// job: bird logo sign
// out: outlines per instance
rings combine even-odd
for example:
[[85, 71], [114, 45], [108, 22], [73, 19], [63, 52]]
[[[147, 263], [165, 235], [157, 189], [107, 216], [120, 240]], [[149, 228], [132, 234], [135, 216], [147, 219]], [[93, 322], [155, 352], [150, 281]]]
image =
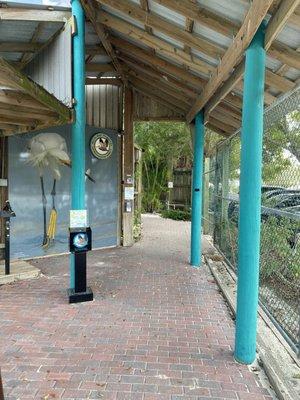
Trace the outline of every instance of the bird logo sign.
[[[60, 135], [56, 133], [42, 133], [36, 135], [29, 141], [28, 146], [29, 155], [28, 156], [28, 163], [38, 169], [40, 180], [42, 196], [43, 214], [43, 223], [44, 229], [42, 247], [46, 249], [54, 242], [57, 224], [57, 212], [55, 204], [56, 190], [56, 181], [61, 179], [61, 174], [60, 167], [63, 166], [71, 167], [72, 166], [65, 139]], [[46, 207], [47, 203], [44, 185], [44, 173], [50, 173], [53, 178], [53, 184], [51, 193], [52, 199], [52, 207], [49, 220], [48, 229], [47, 228], [47, 222]], [[87, 170], [86, 177], [93, 182], [95, 182]]]
[[107, 135], [103, 133], [96, 133], [91, 139], [90, 144], [90, 148], [93, 155], [95, 157], [99, 159], [106, 159], [110, 157], [113, 151], [113, 143], [110, 137]]

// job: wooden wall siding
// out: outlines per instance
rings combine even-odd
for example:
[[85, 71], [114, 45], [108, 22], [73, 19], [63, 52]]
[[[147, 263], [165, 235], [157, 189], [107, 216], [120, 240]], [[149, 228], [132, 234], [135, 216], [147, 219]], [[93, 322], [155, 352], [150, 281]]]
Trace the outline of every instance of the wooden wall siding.
[[163, 104], [149, 97], [145, 96], [138, 92], [134, 90], [134, 115], [133, 117], [135, 121], [160, 120], [176, 120], [185, 121], [185, 116], [176, 112], [173, 110], [167, 107]]
[[49, 92], [62, 102], [69, 107], [72, 107], [72, 47], [71, 26], [70, 22], [66, 24], [64, 29], [51, 44], [35, 57], [33, 61], [25, 68], [25, 73]]
[[189, 207], [191, 204], [191, 170], [173, 170], [173, 189], [170, 190], [170, 204], [177, 204], [180, 206], [184, 206]]
[[95, 127], [119, 130], [122, 128], [122, 87], [113, 85], [88, 85], [86, 88], [87, 119], [87, 124]]

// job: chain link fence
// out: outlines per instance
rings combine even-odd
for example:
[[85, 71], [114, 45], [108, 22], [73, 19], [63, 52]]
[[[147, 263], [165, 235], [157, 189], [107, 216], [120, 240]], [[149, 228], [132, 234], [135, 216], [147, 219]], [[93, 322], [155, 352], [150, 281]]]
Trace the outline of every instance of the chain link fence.
[[[300, 113], [299, 109], [300, 101], [300, 89], [296, 88], [289, 96], [283, 97], [265, 111], [264, 126], [263, 168], [261, 223], [260, 276], [260, 301], [262, 306], [285, 335], [294, 349], [299, 348], [300, 326], [299, 322], [300, 310], [299, 305], [300, 283]], [[209, 194], [208, 205], [208, 211], [204, 217], [207, 228], [206, 232], [213, 236], [215, 244], [223, 254], [231, 268], [236, 270], [237, 266], [239, 198], [240, 153], [241, 145], [239, 131], [234, 136], [219, 145], [215, 156], [210, 159], [210, 168], [205, 170], [204, 179]]]

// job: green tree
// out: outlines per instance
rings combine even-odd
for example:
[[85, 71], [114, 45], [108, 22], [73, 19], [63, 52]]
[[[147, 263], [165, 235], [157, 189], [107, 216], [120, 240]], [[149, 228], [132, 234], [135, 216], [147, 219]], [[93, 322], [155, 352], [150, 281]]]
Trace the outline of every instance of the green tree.
[[168, 191], [167, 183], [171, 176], [174, 165], [180, 157], [184, 156], [191, 161], [192, 153], [192, 140], [190, 131], [185, 123], [171, 122], [139, 122], [135, 124], [135, 141], [140, 147], [144, 149], [143, 160], [143, 185], [144, 189], [143, 202], [143, 207], [145, 211], [152, 212], [161, 208], [161, 202]]

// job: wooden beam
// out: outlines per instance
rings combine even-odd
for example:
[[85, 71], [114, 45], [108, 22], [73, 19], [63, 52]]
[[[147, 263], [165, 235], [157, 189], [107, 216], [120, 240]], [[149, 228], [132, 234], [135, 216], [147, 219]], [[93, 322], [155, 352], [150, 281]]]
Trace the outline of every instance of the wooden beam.
[[63, 104], [39, 85], [30, 79], [20, 71], [16, 69], [12, 66], [6, 61], [0, 58], [0, 75], [6, 79], [10, 85], [11, 83], [15, 89], [23, 91], [34, 99], [43, 104], [49, 109], [57, 113], [59, 122], [66, 123], [70, 122], [72, 119], [71, 112], [68, 107]]
[[39, 113], [34, 113], [22, 112], [16, 109], [15, 110], [11, 110], [3, 109], [0, 105], [0, 121], [3, 122], [2, 116], [4, 119], [10, 119], [13, 124], [16, 125], [18, 120], [18, 124], [23, 121], [23, 125], [36, 125], [41, 124], [48, 123], [48, 125], [54, 125], [56, 124], [57, 116], [53, 118]]
[[34, 53], [40, 50], [41, 44], [37, 43], [33, 43], [15, 42], [0, 42], [0, 52], [27, 52]]
[[292, 49], [289, 47], [283, 44], [275, 43], [277, 44], [274, 44], [269, 48], [268, 55], [273, 58], [276, 59], [289, 66], [300, 70], [300, 53], [296, 50]]
[[129, 37], [153, 49], [158, 53], [168, 57], [172, 59], [176, 62], [204, 75], [209, 75], [214, 69], [214, 67], [206, 62], [197, 57], [193, 57], [182, 50], [157, 37], [151, 35], [144, 30], [137, 27], [121, 19], [104, 12], [99, 15], [98, 19], [102, 24], [121, 33], [127, 37]]
[[[39, 39], [40, 35], [45, 27], [45, 23], [43, 22], [39, 22], [31, 38], [30, 43], [37, 43], [38, 39]], [[32, 58], [32, 54], [24, 53], [20, 61], [21, 65], [25, 65], [29, 62], [30, 62]]]
[[[231, 39], [239, 31], [239, 25], [232, 21], [212, 11], [211, 11], [191, 0], [157, 0], [158, 3], [175, 11], [186, 17], [191, 18], [210, 29], [215, 31]], [[299, 57], [294, 49], [289, 48], [289, 52], [285, 56], [280, 50], [281, 44], [277, 41], [272, 44], [269, 50], [272, 57], [271, 52], [274, 51], [272, 56], [279, 51], [276, 58], [280, 61], [286, 63], [291, 67], [298, 68], [294, 64], [295, 58]], [[300, 26], [300, 16], [295, 13], [288, 17], [288, 23], [293, 23], [296, 27]]]
[[209, 122], [217, 128], [225, 132], [226, 132], [231, 135], [232, 134], [236, 131], [236, 128], [233, 127], [227, 124], [222, 121], [220, 121], [217, 119], [213, 117], [211, 117]]
[[92, 63], [87, 63], [86, 66], [86, 72], [99, 72], [103, 73], [108, 72], [115, 72], [114, 67], [112, 64], [108, 64]]
[[219, 108], [213, 111], [211, 115], [212, 118], [231, 127], [235, 130], [237, 130], [241, 125], [241, 121], [239, 121], [234, 118], [233, 118], [224, 112]]
[[[113, 8], [144, 24], [167, 35], [173, 39], [212, 57], [218, 60], [225, 52], [224, 48], [216, 44], [186, 30], [182, 29], [175, 24], [169, 22], [164, 18], [152, 12], [143, 10], [142, 8], [130, 1], [126, 0], [96, 0], [100, 3]], [[103, 22], [101, 18], [99, 22]]]
[[67, 11], [43, 10], [30, 8], [26, 9], [27, 8], [22, 8], [10, 7], [4, 8], [0, 8], [0, 21], [25, 21], [44, 22], [55, 23], [59, 22], [64, 23], [71, 17], [71, 12]]
[[40, 110], [48, 110], [48, 108], [44, 105], [35, 100], [31, 97], [23, 93], [18, 91], [8, 90], [0, 90], [0, 100], [1, 104], [6, 104], [12, 106], [21, 106], [25, 107], [29, 109]]
[[273, 15], [269, 21], [265, 36], [265, 49], [268, 50], [272, 43], [283, 28], [285, 24], [296, 9], [300, 3], [300, 0], [282, 0], [277, 11]]
[[107, 55], [107, 53], [101, 43], [100, 45], [86, 46], [86, 55], [93, 56], [93, 57], [99, 55]]
[[162, 104], [171, 110], [172, 110], [180, 115], [185, 115], [185, 111], [170, 102], [170, 100], [167, 96], [163, 96], [161, 93], [157, 93], [157, 91], [146, 85], [137, 81], [131, 81], [132, 85], [135, 89], [136, 90], [142, 94], [149, 97]]
[[[25, 56], [21, 58], [20, 65], [17, 67], [22, 70], [29, 63], [30, 63], [33, 58], [39, 53], [49, 46], [60, 34], [64, 29], [66, 25], [67, 24], [63, 24], [60, 29], [56, 30], [52, 36], [45, 42], [41, 44], [39, 48], [35, 53], [31, 54], [25, 54]], [[31, 39], [31, 43], [37, 41], [46, 24], [46, 23], [41, 22], [43, 23], [39, 23], [39, 24], [33, 35]]]
[[116, 56], [115, 52], [107, 36], [107, 33], [104, 28], [102, 24], [98, 23], [97, 16], [99, 12], [99, 8], [97, 8], [92, 0], [81, 0], [81, 3], [84, 9], [86, 16], [92, 24], [96, 33], [103, 45], [108, 55], [111, 59], [114, 67], [117, 72], [120, 76], [123, 82], [126, 83], [127, 79]]
[[208, 28], [224, 35], [232, 38], [238, 31], [238, 26], [233, 24], [230, 20], [220, 16], [217, 14], [212, 12], [205, 8], [200, 6], [197, 2], [186, 0], [156, 0], [156, 2], [187, 17], [192, 19]]
[[123, 53], [129, 54], [133, 57], [143, 61], [160, 70], [194, 86], [199, 91], [203, 86], [205, 82], [202, 78], [196, 76], [185, 69], [177, 66], [156, 56], [148, 50], [141, 49], [141, 48], [130, 43], [123, 39], [110, 36], [110, 40], [117, 48], [119, 50]]
[[249, 45], [258, 28], [259, 28], [269, 9], [272, 4], [273, 0], [266, 0], [262, 2], [261, 0], [253, 0], [249, 10], [239, 31], [235, 37], [231, 46], [230, 46], [221, 60], [218, 66], [213, 73], [212, 76], [201, 94], [187, 115], [187, 121], [191, 123], [198, 111], [202, 109], [212, 96], [222, 84], [231, 74], [233, 69], [241, 60], [245, 51]]
[[0, 111], [1, 115], [10, 116], [14, 117], [14, 116], [27, 118], [28, 117], [38, 120], [44, 120], [57, 119], [57, 113], [52, 111], [46, 110], [42, 110], [31, 108], [26, 107], [21, 105], [15, 106], [12, 109], [11, 105], [4, 102], [2, 103], [0, 98]]
[[166, 94], [162, 91], [158, 91], [156, 85], [149, 85], [149, 81], [138, 78], [135, 76], [130, 75], [129, 79], [131, 83], [135, 86], [137, 86], [141, 89], [151, 90], [154, 93], [159, 97], [167, 102], [171, 104], [179, 110], [184, 113], [188, 109], [189, 105], [182, 102], [177, 98], [170, 95], [171, 94]]
[[179, 108], [180, 106], [185, 110], [189, 107], [191, 103], [189, 98], [180, 94], [180, 93], [172, 88], [172, 89], [166, 85], [162, 82], [156, 82], [155, 80], [151, 80], [146, 76], [142, 74], [136, 72], [132, 70], [128, 70], [128, 75], [133, 78], [135, 78], [143, 82], [153, 88], [158, 92], [162, 92], [169, 96], [175, 104], [177, 103]]
[[206, 127], [218, 134], [225, 137], [228, 137], [232, 135], [232, 132], [226, 131], [225, 131], [223, 127], [223, 129], [216, 127], [213, 123], [209, 122], [210, 123], [207, 123]]
[[296, 84], [288, 79], [276, 74], [271, 71], [267, 69], [266, 68], [266, 73], [265, 77], [266, 81], [266, 84], [282, 92], [290, 91], [294, 88]]
[[122, 86], [122, 82], [120, 79], [114, 78], [99, 78], [101, 79], [93, 78], [86, 78], [86, 85], [107, 85]]
[[[133, 115], [133, 93], [131, 88], [127, 87], [125, 88], [124, 115], [124, 125], [123, 148], [123, 175], [122, 179], [124, 183], [122, 189], [122, 213], [123, 221], [122, 225], [123, 247], [132, 246], [134, 243], [133, 229], [134, 221], [134, 200], [125, 200], [125, 191], [127, 187], [134, 189], [134, 138]], [[129, 201], [130, 205], [130, 209], [125, 208]]]
[[179, 80], [171, 76], [167, 76], [159, 70], [149, 66], [141, 61], [132, 59], [132, 58], [122, 54], [118, 54], [118, 58], [124, 62], [132, 69], [137, 72], [140, 72], [141, 74], [145, 74], [149, 77], [153, 78], [157, 81], [160, 81], [174, 89], [175, 89], [192, 99], [196, 99], [197, 93], [193, 89], [184, 84]]

